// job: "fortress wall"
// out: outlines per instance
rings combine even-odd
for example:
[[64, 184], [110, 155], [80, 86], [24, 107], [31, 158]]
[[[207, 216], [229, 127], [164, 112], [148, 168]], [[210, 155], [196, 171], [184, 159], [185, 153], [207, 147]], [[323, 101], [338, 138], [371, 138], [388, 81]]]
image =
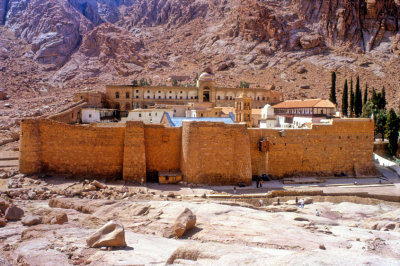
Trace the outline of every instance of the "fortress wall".
[[20, 146], [19, 151], [20, 155], [19, 166], [21, 172], [28, 174], [40, 173], [42, 165], [41, 162], [42, 161], [41, 154], [40, 124], [40, 119], [23, 119], [21, 122]]
[[[347, 174], [353, 175], [358, 168], [366, 168], [372, 164], [374, 123], [368, 119], [343, 119], [341, 120], [334, 120], [332, 125], [313, 124], [312, 129], [285, 130], [286, 136], [280, 136], [279, 130], [269, 129], [249, 129], [252, 166], [252, 172], [259, 175], [264, 173], [270, 174], [276, 178], [291, 175], [302, 174], [314, 176], [317, 175], [330, 175], [343, 172]], [[263, 152], [258, 152], [258, 141], [262, 136], [269, 141], [270, 150], [267, 155]]]
[[48, 172], [78, 175], [99, 176], [110, 178], [119, 178], [122, 174], [123, 148], [125, 131], [125, 127], [112, 127], [76, 125], [69, 125], [52, 121], [47, 119], [40, 120], [40, 128], [42, 171]]
[[143, 122], [133, 121], [126, 121], [126, 129], [124, 142], [122, 143], [123, 149], [123, 180], [135, 180], [140, 183], [142, 178], [146, 179], [146, 158], [144, 125]]
[[248, 130], [244, 125], [227, 125], [222, 123], [188, 122], [183, 122], [182, 131], [182, 150], [181, 169], [185, 180], [190, 183], [216, 184], [233, 185], [239, 182], [243, 182], [247, 184], [251, 183], [251, 167]]
[[182, 128], [167, 128], [161, 125], [145, 125], [145, 139], [146, 161], [146, 167], [147, 171], [180, 171], [181, 152], [182, 142], [181, 143], [182, 135]]

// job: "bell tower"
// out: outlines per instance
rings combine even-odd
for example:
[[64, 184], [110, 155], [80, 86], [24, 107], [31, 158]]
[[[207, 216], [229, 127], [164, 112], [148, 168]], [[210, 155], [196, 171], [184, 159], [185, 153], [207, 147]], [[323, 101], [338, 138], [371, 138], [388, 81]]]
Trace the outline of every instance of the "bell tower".
[[243, 91], [240, 95], [240, 96], [235, 98], [235, 114], [236, 114], [235, 118], [235, 122], [238, 123], [246, 123], [248, 127], [251, 127], [251, 118], [252, 102], [252, 98], [247, 96]]

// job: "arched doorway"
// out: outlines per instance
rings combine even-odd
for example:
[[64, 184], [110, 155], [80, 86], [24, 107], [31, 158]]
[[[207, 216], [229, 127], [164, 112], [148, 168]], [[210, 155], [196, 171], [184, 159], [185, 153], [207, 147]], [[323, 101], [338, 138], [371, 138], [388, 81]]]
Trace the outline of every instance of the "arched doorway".
[[203, 90], [203, 102], [210, 102], [210, 89], [207, 87], [206, 86]]

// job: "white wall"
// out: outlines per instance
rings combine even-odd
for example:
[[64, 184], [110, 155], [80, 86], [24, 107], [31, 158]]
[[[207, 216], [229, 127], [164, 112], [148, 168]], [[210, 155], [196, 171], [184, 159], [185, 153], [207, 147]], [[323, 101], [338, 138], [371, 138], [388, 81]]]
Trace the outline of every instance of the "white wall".
[[154, 124], [158, 124], [160, 123], [163, 116], [164, 112], [168, 112], [171, 117], [175, 116], [173, 110], [167, 109], [140, 109], [138, 110], [133, 110], [129, 112], [128, 117], [124, 118], [121, 119], [121, 122], [132, 121], [141, 121], [148, 124], [152, 123]]
[[82, 122], [85, 123], [93, 123], [100, 122], [100, 114], [99, 110], [93, 109], [82, 109]]
[[274, 128], [275, 126], [275, 124], [276, 120], [260, 120], [260, 128]]

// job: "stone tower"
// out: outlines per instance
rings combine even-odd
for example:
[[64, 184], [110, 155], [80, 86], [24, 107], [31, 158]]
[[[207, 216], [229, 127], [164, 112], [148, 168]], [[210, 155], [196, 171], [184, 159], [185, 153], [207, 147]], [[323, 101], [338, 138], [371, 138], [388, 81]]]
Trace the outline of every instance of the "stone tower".
[[248, 127], [251, 127], [251, 119], [252, 101], [251, 97], [248, 97], [243, 91], [240, 95], [240, 96], [235, 98], [235, 122], [238, 123], [246, 123]]

